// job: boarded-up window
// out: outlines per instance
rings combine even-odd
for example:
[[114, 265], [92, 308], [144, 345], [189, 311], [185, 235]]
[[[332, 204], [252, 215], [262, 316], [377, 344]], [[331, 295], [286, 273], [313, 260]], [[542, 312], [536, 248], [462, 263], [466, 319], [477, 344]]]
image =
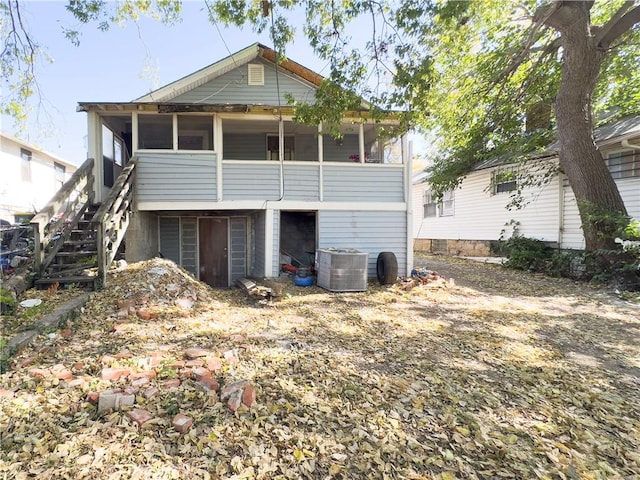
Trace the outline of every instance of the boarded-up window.
[[21, 149], [21, 177], [22, 181], [27, 182], [31, 182], [31, 168], [32, 152], [25, 149]]

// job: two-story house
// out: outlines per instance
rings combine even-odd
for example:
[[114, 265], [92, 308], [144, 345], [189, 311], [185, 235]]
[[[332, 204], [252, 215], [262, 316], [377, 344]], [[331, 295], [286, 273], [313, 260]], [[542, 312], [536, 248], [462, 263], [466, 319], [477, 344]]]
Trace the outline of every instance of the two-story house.
[[[412, 263], [409, 157], [406, 138], [392, 114], [382, 122], [373, 121], [365, 101], [361, 109], [346, 114], [338, 138], [323, 131], [323, 125], [308, 126], [294, 122], [295, 110], [287, 105], [287, 93], [298, 101], [312, 102], [323, 77], [291, 60], [279, 62], [275, 51], [260, 44], [255, 44], [133, 101], [120, 103], [80, 102], [78, 109], [88, 114], [89, 157], [95, 159], [90, 172], [93, 184], [92, 202], [103, 206], [93, 221], [106, 221], [115, 214], [120, 225], [126, 224], [126, 259], [136, 261], [160, 255], [171, 259], [211, 286], [228, 286], [241, 276], [278, 276], [284, 257], [311, 264], [317, 248], [349, 248], [368, 253], [368, 277], [376, 277], [376, 259], [380, 252], [394, 252], [400, 275], [405, 275]], [[97, 254], [122, 237], [114, 228], [104, 227]], [[105, 204], [114, 205], [111, 214], [105, 213]], [[131, 214], [116, 211], [130, 208]]]
[[76, 166], [27, 142], [6, 134], [0, 134], [0, 190], [0, 219], [10, 223], [21, 223], [28, 220], [39, 211], [63, 184], [70, 178], [72, 173], [76, 170]]

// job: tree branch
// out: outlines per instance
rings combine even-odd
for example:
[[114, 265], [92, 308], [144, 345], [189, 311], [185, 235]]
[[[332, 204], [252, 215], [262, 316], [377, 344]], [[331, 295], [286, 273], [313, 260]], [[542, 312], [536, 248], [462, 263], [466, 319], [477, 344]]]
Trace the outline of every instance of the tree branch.
[[640, 23], [640, 5], [630, 10], [627, 10], [635, 3], [631, 1], [628, 1], [618, 10], [600, 31], [596, 39], [599, 47], [606, 50], [617, 39], [632, 28], [635, 24]]

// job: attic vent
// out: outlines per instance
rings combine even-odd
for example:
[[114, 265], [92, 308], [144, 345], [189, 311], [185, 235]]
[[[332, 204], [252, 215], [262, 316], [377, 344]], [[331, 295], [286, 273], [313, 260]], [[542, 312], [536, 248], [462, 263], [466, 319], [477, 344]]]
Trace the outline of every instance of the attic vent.
[[264, 85], [264, 66], [260, 64], [248, 64], [248, 85]]

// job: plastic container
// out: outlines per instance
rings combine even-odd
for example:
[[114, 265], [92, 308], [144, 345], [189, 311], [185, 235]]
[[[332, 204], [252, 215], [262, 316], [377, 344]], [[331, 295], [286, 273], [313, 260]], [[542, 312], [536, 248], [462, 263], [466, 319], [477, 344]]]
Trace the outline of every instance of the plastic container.
[[298, 275], [294, 275], [294, 285], [296, 286], [307, 287], [312, 285], [313, 283], [313, 278], [312, 276], [308, 276], [302, 277]]

